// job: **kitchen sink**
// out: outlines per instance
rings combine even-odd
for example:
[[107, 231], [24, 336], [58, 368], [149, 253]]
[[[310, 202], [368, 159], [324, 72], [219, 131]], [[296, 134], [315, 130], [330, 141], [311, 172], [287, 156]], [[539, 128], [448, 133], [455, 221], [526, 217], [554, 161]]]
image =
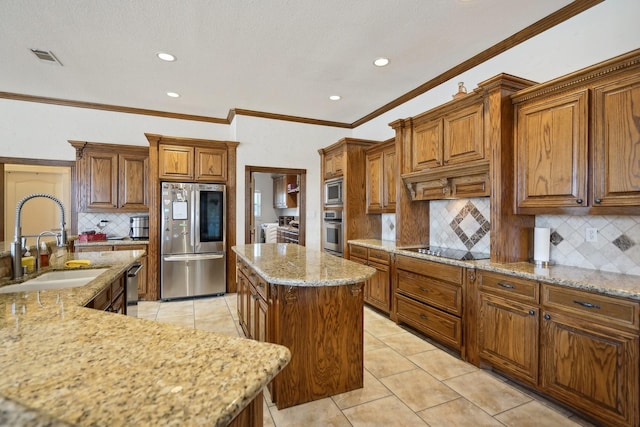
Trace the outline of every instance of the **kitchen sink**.
[[0, 287], [0, 293], [22, 292], [64, 288], [70, 288], [83, 286], [90, 282], [104, 272], [108, 270], [107, 268], [98, 268], [94, 269], [62, 270], [47, 272], [41, 275], [23, 282], [2, 287]]

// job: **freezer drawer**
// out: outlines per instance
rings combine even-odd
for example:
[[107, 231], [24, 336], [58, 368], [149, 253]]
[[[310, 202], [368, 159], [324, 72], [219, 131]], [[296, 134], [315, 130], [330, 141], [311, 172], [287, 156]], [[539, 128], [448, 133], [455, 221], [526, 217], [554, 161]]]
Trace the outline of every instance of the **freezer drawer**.
[[226, 265], [224, 253], [209, 253], [207, 254], [193, 254], [163, 255], [161, 266], [161, 299], [165, 300], [179, 298], [209, 295], [217, 295], [224, 294], [226, 290]]

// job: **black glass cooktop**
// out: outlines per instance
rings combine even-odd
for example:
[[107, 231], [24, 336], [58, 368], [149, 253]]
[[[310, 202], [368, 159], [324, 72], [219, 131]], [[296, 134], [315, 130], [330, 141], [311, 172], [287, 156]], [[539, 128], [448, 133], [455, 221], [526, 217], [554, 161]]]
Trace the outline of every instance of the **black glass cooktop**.
[[489, 259], [490, 257], [489, 253], [474, 252], [449, 248], [433, 247], [421, 247], [417, 248], [404, 248], [403, 250], [444, 258], [458, 260], [474, 260]]

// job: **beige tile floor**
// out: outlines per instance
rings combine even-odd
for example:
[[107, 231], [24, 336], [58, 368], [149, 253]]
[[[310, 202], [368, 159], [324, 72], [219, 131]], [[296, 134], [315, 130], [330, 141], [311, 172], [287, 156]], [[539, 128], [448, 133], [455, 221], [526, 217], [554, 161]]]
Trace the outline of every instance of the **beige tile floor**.
[[[497, 375], [464, 362], [371, 309], [365, 307], [364, 320], [365, 339], [364, 367], [364, 388], [279, 411], [270, 401], [269, 395], [265, 392], [264, 425], [281, 427], [296, 426], [472, 426], [549, 427], [592, 426], [588, 422]], [[170, 302], [139, 302], [138, 317], [234, 336], [242, 336], [237, 317], [236, 294], [228, 294], [221, 297]]]

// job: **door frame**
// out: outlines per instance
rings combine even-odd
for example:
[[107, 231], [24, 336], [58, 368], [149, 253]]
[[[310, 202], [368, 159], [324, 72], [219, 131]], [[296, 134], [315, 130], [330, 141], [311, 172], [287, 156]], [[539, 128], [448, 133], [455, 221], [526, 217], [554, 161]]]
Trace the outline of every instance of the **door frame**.
[[246, 165], [245, 168], [245, 219], [244, 223], [245, 233], [245, 244], [251, 244], [251, 218], [253, 214], [253, 195], [251, 189], [252, 173], [266, 173], [277, 174], [296, 175], [300, 176], [299, 193], [299, 244], [304, 246], [306, 243], [306, 169], [281, 168], [275, 167], [254, 166]]
[[[76, 161], [49, 160], [24, 158], [0, 157], [0, 210], [4, 216], [5, 207], [4, 196], [5, 179], [4, 181], [5, 164], [28, 165], [53, 166], [66, 167], [70, 168], [71, 181], [70, 186], [70, 200], [71, 206], [68, 207], [70, 216], [69, 223], [69, 234], [73, 235], [77, 234], [77, 221], [78, 217], [77, 210], [77, 186], [76, 165]], [[0, 241], [10, 242], [13, 238], [13, 235], [7, 236], [7, 232], [11, 233], [13, 230], [4, 230], [4, 220], [0, 222]]]

